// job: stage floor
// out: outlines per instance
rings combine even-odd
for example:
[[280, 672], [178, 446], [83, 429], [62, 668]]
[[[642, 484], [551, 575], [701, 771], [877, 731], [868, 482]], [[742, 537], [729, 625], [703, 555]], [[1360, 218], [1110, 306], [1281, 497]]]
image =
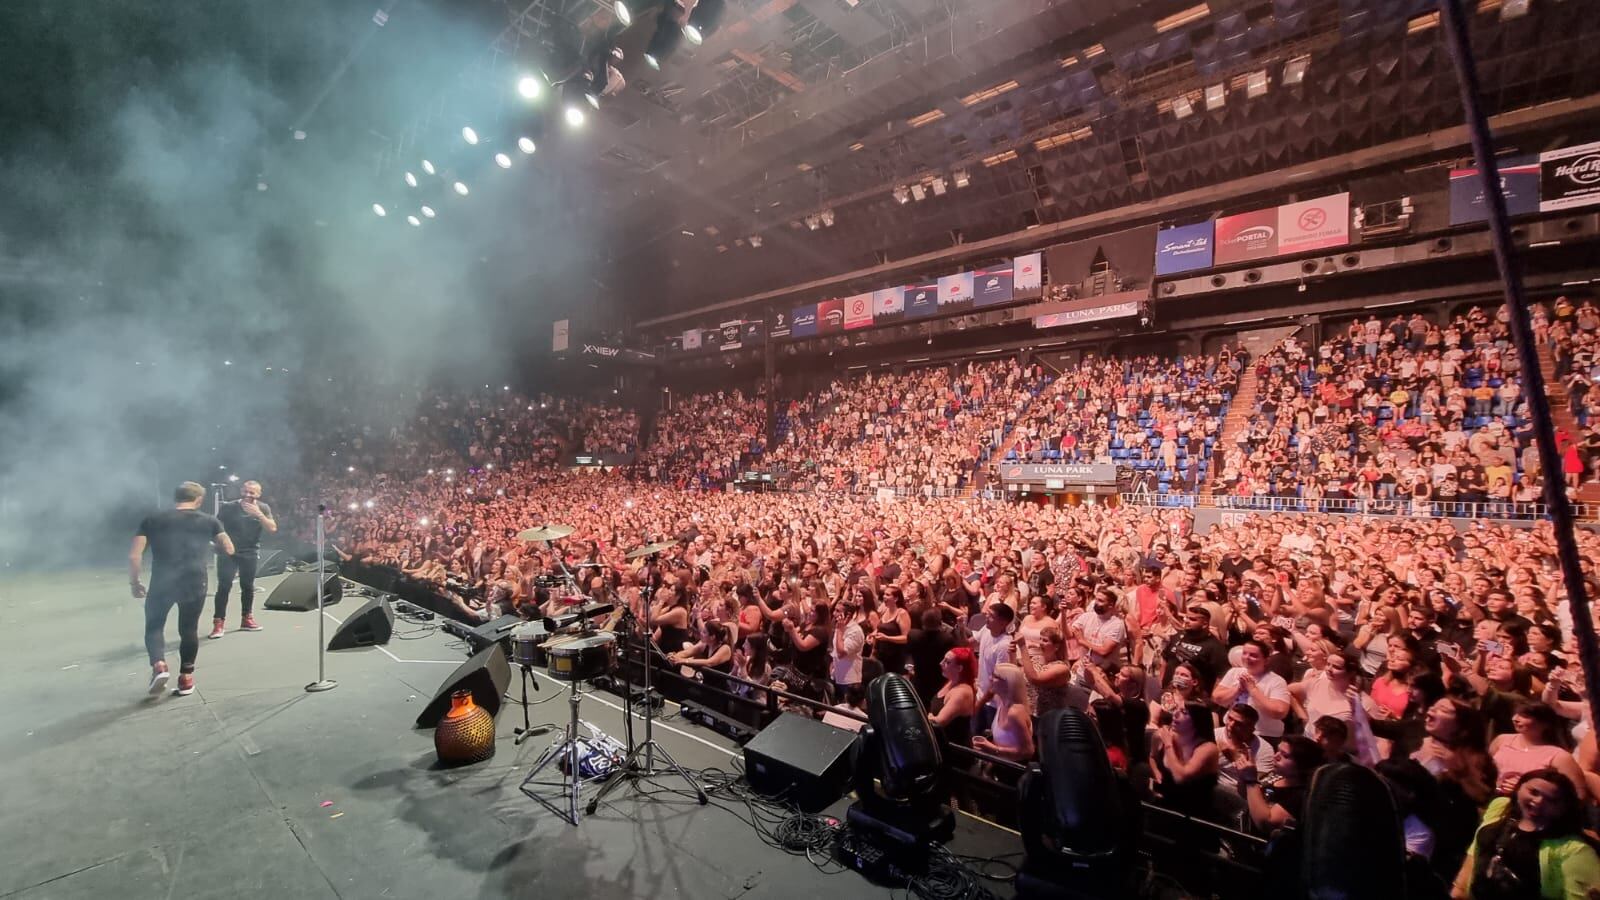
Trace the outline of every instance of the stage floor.
[[[110, 570], [0, 578], [0, 658], [6, 659], [7, 699], [0, 740], [0, 898], [394, 898], [544, 896], [743, 898], [883, 897], [888, 892], [850, 871], [826, 876], [804, 859], [767, 846], [731, 812], [675, 797], [640, 798], [624, 790], [575, 829], [524, 796], [517, 786], [554, 733], [511, 745], [521, 708], [510, 706], [499, 715], [497, 756], [484, 764], [454, 770], [435, 770], [431, 731], [414, 731], [412, 721], [446, 675], [467, 656], [463, 643], [436, 629], [400, 621], [390, 646], [327, 655], [328, 675], [340, 683], [331, 693], [309, 694], [302, 687], [317, 677], [316, 613], [260, 612], [264, 631], [201, 641], [195, 695], [147, 697], [141, 602], [129, 597], [124, 572]], [[712, 731], [674, 720], [657, 737], [684, 766], [730, 768], [736, 747]], [[980, 857], [1019, 852], [1021, 842], [1011, 833], [961, 815], [954, 851]], [[594, 694], [583, 700], [582, 717], [621, 739], [622, 713], [611, 695]], [[533, 708], [534, 723], [559, 723], [569, 712], [563, 698]], [[328, 632], [361, 601], [353, 596], [329, 610]], [[169, 662], [177, 672], [176, 615], [169, 624]], [[545, 680], [536, 699], [558, 697], [559, 683]], [[258, 606], [279, 579], [258, 584]], [[1009, 885], [983, 882], [1004, 897]]]

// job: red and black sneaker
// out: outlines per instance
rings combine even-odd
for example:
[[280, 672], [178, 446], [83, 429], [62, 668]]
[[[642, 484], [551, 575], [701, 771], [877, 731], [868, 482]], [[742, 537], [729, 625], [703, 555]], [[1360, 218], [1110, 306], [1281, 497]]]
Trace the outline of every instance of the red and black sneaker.
[[160, 693], [168, 681], [170, 676], [167, 664], [163, 661], [158, 661], [152, 665], [152, 674], [148, 690], [151, 695], [156, 695]]
[[261, 625], [257, 622], [252, 614], [245, 614], [242, 619], [241, 630], [249, 632], [254, 632], [263, 630]]
[[210, 639], [221, 639], [225, 634], [225, 619], [218, 618], [214, 620], [214, 627], [207, 637]]
[[195, 678], [193, 673], [180, 673], [177, 684], [176, 694], [180, 696], [186, 696], [192, 694], [195, 689]]

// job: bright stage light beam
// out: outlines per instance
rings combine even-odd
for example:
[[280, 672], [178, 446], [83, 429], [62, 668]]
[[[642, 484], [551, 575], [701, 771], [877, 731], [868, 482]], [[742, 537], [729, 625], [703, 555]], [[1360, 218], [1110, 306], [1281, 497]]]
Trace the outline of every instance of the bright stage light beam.
[[510, 157], [503, 152], [495, 154], [494, 159], [497, 165], [503, 169], [507, 169], [511, 168], [512, 162]]
[[469, 126], [464, 126], [461, 132], [463, 139], [470, 145], [477, 145], [479, 142], [479, 138], [475, 130]]
[[584, 124], [585, 118], [584, 112], [578, 107], [574, 105], [569, 105], [565, 111], [565, 119], [567, 124], [571, 127], [580, 127]]
[[530, 138], [524, 136], [518, 139], [518, 147], [521, 152], [528, 155], [532, 155], [536, 149], [535, 142]]
[[543, 87], [539, 79], [532, 75], [524, 75], [518, 81], [517, 88], [520, 95], [527, 100], [535, 100], [541, 96]]
[[468, 195], [469, 191], [468, 187], [462, 182], [458, 181], [454, 183], [453, 188], [457, 194], [464, 196]]
[[421, 165], [425, 173], [429, 175], [433, 175], [437, 173], [434, 166], [428, 159], [423, 159]]
[[384, 217], [387, 215], [386, 210], [380, 203], [373, 203], [372, 208], [373, 212], [379, 217]]
[[423, 216], [430, 219], [435, 217], [436, 213], [430, 206], [423, 205], [420, 210]]
[[411, 172], [408, 171], [404, 173], [404, 180], [407, 185], [414, 188], [417, 187], [418, 183], [416, 176]]

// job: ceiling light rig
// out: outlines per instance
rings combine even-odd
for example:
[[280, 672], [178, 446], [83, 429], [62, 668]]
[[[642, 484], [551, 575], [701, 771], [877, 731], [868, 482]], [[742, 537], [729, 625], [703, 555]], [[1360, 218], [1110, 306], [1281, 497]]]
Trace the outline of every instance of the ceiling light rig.
[[467, 144], [476, 146], [479, 142], [479, 137], [476, 131], [471, 126], [464, 126], [461, 131], [461, 135]]

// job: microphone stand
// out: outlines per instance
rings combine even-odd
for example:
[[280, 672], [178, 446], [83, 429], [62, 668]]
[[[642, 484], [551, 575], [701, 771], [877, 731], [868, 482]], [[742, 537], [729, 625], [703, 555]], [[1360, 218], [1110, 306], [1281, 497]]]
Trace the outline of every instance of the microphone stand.
[[319, 503], [317, 510], [316, 534], [317, 544], [317, 580], [316, 584], [318, 621], [318, 680], [305, 686], [307, 692], [324, 692], [337, 687], [338, 682], [327, 678], [325, 672], [325, 655], [326, 651], [324, 603], [325, 553], [325, 527], [324, 518], [327, 506]]
[[[645, 706], [644, 742], [631, 748], [627, 756], [590, 801], [586, 813], [593, 815], [601, 801], [625, 779], [645, 780], [665, 774], [665, 770], [657, 770], [654, 765], [657, 754], [665, 761], [666, 765], [692, 788], [700, 805], [707, 805], [707, 796], [698, 781], [676, 762], [669, 752], [653, 738], [654, 704], [650, 694], [654, 660], [651, 654], [650, 630], [652, 626], [651, 611], [654, 589], [652, 576], [647, 582], [648, 591], [641, 591], [643, 617], [642, 628], [645, 638], [643, 683], [642, 687]], [[625, 704], [627, 719], [632, 719], [631, 704]], [[657, 558], [653, 555], [647, 559], [652, 570]], [[641, 754], [644, 760], [643, 765], [639, 765]]]

